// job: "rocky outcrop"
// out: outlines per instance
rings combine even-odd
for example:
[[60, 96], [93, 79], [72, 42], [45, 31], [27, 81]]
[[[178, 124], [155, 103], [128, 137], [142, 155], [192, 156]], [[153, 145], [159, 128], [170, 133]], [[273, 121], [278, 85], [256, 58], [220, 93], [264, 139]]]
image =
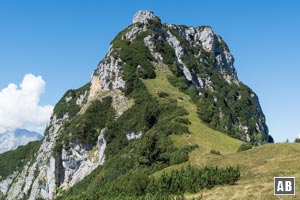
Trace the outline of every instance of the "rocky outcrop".
[[201, 44], [204, 50], [209, 51], [214, 51], [216, 46], [216, 37], [211, 27], [206, 26], [198, 27], [193, 27], [179, 26], [171, 24], [168, 24], [167, 26], [172, 29], [177, 31], [179, 35], [180, 36], [186, 39], [189, 43], [193, 45], [196, 44]]
[[96, 91], [101, 90], [122, 89], [124, 88], [125, 84], [120, 71], [122, 67], [124, 64], [120, 58], [115, 58], [112, 56], [110, 56], [102, 62], [100, 64], [95, 72], [93, 77], [92, 80], [92, 84], [91, 95], [93, 96]]
[[144, 43], [146, 47], [149, 47], [147, 48], [151, 51], [150, 52], [152, 55], [157, 61], [157, 62], [161, 62], [163, 59], [162, 55], [158, 52], [155, 44], [155, 40], [153, 35], [148, 35], [148, 36], [144, 38]]
[[100, 163], [100, 161], [99, 152], [104, 152], [105, 148], [105, 146], [104, 145], [104, 149], [99, 146], [96, 145], [91, 151], [87, 151], [81, 144], [76, 144], [72, 143], [69, 145], [71, 149], [67, 150], [63, 149], [61, 157], [62, 161], [62, 167], [61, 171], [63, 172], [63, 178], [60, 185], [60, 188], [65, 189], [71, 187], [76, 183], [92, 172], [98, 165], [103, 164], [102, 160]]
[[134, 15], [133, 20], [133, 24], [138, 22], [142, 23], [146, 23], [150, 20], [156, 18], [156, 17], [152, 11], [142, 10], [143, 11], [139, 11]]
[[80, 95], [78, 99], [77, 97], [76, 104], [81, 107], [82, 107], [83, 104], [85, 99], [86, 99], [87, 95], [88, 95], [88, 91], [85, 91], [85, 93]]
[[106, 141], [104, 137], [104, 134], [106, 130], [106, 128], [105, 128], [103, 129], [102, 129], [98, 138], [98, 146], [99, 152], [98, 150], [99, 154], [99, 164], [102, 165], [104, 164], [105, 160], [105, 156], [104, 152], [106, 148]]
[[[180, 37], [185, 38], [188, 43], [192, 46], [200, 45], [204, 50], [214, 55], [214, 60], [216, 60], [215, 68], [222, 74], [225, 80], [229, 83], [233, 83], [237, 84], [239, 83], [234, 66], [234, 56], [230, 53], [228, 48], [220, 36], [216, 35], [213, 31], [211, 27], [206, 26], [198, 27], [189, 27], [173, 25], [168, 24], [167, 26], [171, 29], [176, 31]], [[177, 58], [183, 56], [184, 54], [183, 48], [182, 48], [177, 38], [169, 33], [169, 37], [168, 42], [172, 45], [175, 50]], [[198, 57], [200, 56], [201, 52], [200, 50]], [[201, 62], [205, 62], [205, 60], [201, 60]]]
[[126, 138], [129, 140], [137, 139], [141, 137], [142, 136], [142, 132], [140, 131], [136, 133], [133, 131], [129, 131], [127, 132], [126, 133]]
[[141, 25], [134, 24], [133, 26], [132, 24], [132, 28], [127, 32], [125, 34], [123, 37], [123, 39], [129, 40], [132, 41], [136, 38], [136, 36], [143, 32], [144, 32], [148, 29], [147, 28], [145, 24]]
[[167, 40], [171, 47], [172, 46], [174, 49], [177, 61], [180, 65], [183, 72], [185, 76], [188, 81], [192, 81], [197, 88], [199, 88], [199, 84], [196, 79], [192, 77], [192, 75], [190, 71], [182, 60], [183, 59], [181, 59], [184, 54], [184, 50], [182, 46], [181, 46], [179, 41], [169, 30], [167, 33], [168, 35]]

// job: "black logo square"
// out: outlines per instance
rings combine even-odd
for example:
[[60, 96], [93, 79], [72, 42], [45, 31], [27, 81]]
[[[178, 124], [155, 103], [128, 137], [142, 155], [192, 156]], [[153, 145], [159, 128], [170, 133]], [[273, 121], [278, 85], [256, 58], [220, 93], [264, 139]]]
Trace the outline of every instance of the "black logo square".
[[274, 195], [295, 195], [295, 177], [274, 177]]

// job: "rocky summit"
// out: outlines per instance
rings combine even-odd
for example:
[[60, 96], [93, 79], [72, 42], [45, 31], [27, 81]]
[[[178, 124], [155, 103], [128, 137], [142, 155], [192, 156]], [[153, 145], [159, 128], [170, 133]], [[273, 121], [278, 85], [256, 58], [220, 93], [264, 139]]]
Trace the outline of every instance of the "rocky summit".
[[[7, 199], [86, 199], [117, 199], [117, 195], [133, 196], [137, 199], [145, 195], [165, 195], [163, 190], [158, 194], [159, 186], [150, 175], [169, 166], [189, 161], [189, 153], [198, 148], [205, 153], [208, 148], [205, 138], [209, 141], [230, 141], [228, 147], [245, 142], [258, 145], [268, 142], [269, 137], [264, 115], [260, 106], [257, 95], [248, 87], [239, 80], [234, 65], [234, 58], [224, 40], [208, 26], [195, 27], [163, 23], [152, 11], [139, 11], [134, 16], [132, 24], [118, 34], [111, 43], [109, 51], [93, 73], [91, 81], [79, 89], [67, 91], [55, 107], [48, 126], [45, 131], [42, 143], [32, 158], [11, 173], [2, 174], [0, 180], [0, 198]], [[201, 134], [208, 134], [200, 141], [195, 140], [183, 146], [176, 145], [176, 138], [182, 135], [189, 137], [202, 137]], [[169, 194], [178, 194], [169, 190]], [[229, 180], [235, 180], [239, 175]], [[186, 139], [179, 139], [181, 143]], [[238, 174], [234, 170], [231, 174]]]

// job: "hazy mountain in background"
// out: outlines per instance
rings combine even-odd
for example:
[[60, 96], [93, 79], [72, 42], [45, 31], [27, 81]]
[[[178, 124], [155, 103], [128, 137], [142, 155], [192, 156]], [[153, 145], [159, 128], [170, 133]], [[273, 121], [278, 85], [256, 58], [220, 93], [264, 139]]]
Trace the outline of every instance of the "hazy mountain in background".
[[21, 145], [25, 145], [31, 141], [42, 140], [43, 136], [38, 133], [24, 129], [17, 129], [14, 131], [9, 131], [0, 134], [0, 153], [4, 153], [4, 152], [16, 149], [17, 147]]

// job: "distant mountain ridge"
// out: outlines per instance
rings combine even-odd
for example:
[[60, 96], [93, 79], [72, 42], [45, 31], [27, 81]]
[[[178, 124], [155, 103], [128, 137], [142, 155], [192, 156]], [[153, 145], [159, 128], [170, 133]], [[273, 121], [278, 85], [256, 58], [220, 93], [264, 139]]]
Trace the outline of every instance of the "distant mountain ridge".
[[4, 152], [16, 149], [17, 147], [21, 145], [25, 145], [32, 141], [41, 140], [42, 140], [43, 136], [36, 132], [25, 130], [27, 129], [17, 129], [14, 131], [9, 131], [0, 134], [0, 153], [4, 153]]

